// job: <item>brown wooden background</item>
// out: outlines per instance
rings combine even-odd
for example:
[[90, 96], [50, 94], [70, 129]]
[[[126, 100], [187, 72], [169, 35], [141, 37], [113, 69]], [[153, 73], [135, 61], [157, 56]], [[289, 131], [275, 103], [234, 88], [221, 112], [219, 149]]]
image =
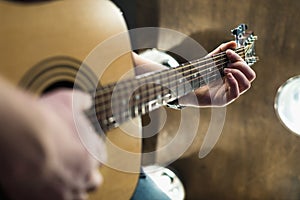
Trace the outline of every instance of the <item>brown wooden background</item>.
[[258, 35], [257, 50], [260, 60], [254, 67], [258, 77], [253, 84], [251, 89], [234, 103], [227, 107], [227, 113], [226, 120], [222, 135], [212, 152], [203, 159], [198, 159], [198, 153], [203, 136], [206, 131], [209, 120], [209, 109], [200, 110], [202, 118], [199, 134], [193, 145], [183, 157], [171, 165], [179, 172], [186, 189], [186, 199], [300, 199], [300, 137], [290, 133], [279, 123], [273, 107], [275, 94], [279, 86], [289, 78], [300, 74], [299, 47], [299, 38], [300, 0], [235, 0], [229, 1], [221, 0], [217, 1], [207, 0], [144, 0], [142, 1], [126, 1], [126, 5], [132, 12], [126, 17], [130, 27], [151, 26], [159, 26], [174, 29], [190, 36], [199, 42], [209, 51], [221, 43], [232, 39], [229, 32], [234, 27], [242, 22], [247, 24]]

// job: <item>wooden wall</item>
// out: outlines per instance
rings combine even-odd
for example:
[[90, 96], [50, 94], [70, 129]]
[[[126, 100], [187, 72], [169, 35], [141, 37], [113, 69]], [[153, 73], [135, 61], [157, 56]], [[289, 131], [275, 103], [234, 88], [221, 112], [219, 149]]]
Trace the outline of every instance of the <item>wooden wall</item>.
[[[186, 199], [300, 199], [300, 137], [291, 133], [282, 126], [277, 118], [273, 107], [275, 94], [279, 86], [289, 78], [300, 74], [300, 63], [298, 54], [300, 50], [300, 30], [299, 26], [300, 12], [300, 1], [296, 0], [234, 0], [230, 1], [226, 0], [215, 1], [209, 0], [150, 0], [136, 2], [136, 16], [135, 26], [151, 26], [156, 25], [176, 30], [188, 35], [197, 41], [209, 51], [213, 49], [221, 43], [232, 39], [229, 31], [240, 23], [246, 23], [258, 35], [257, 50], [260, 60], [254, 67], [257, 74], [257, 78], [248, 92], [240, 97], [237, 101], [227, 107], [226, 119], [222, 135], [212, 152], [203, 159], [199, 159], [198, 153], [204, 134], [207, 130], [210, 113], [209, 109], [201, 109], [201, 127], [198, 131], [199, 133], [194, 143], [184, 156], [171, 165], [180, 173], [186, 189]], [[166, 130], [173, 130], [169, 126]], [[167, 133], [172, 137], [172, 132]]]

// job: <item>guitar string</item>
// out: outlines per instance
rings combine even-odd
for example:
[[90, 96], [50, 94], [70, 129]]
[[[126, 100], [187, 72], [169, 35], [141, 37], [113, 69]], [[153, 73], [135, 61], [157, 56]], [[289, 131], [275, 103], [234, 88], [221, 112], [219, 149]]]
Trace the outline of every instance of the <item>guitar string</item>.
[[[143, 113], [139, 111], [138, 112], [137, 114], [131, 111], [133, 110], [129, 109], [130, 107], [132, 108], [137, 107], [139, 110], [142, 109], [137, 106], [138, 104], [135, 102], [137, 105], [133, 105], [126, 107], [122, 111], [122, 108], [119, 112], [114, 112], [111, 108], [111, 106], [102, 105], [105, 103], [101, 103], [101, 105], [96, 108], [96, 110], [96, 115], [98, 119], [95, 118], [95, 113], [92, 109], [91, 111], [86, 113], [90, 119], [93, 125], [95, 126], [99, 125], [99, 120], [102, 122], [104, 122], [107, 129], [113, 128], [126, 121], [130, 118], [132, 118], [140, 115], [145, 113]], [[114, 121], [111, 121], [110, 123], [109, 118], [113, 117], [113, 118]], [[146, 113], [150, 112], [152, 110], [147, 110]], [[200, 81], [201, 83], [206, 82], [204, 81]], [[163, 104], [162, 104], [158, 107], [163, 106]], [[104, 129], [106, 128], [102, 127], [100, 128]], [[111, 98], [110, 100], [109, 98], [109, 104], [110, 102]], [[105, 115], [103, 115], [99, 114], [101, 113]], [[101, 108], [99, 109], [97, 109], [97, 108]]]
[[[95, 127], [95, 125], [99, 125], [99, 121], [100, 123], [102, 122], [104, 123], [106, 127], [114, 127], [116, 126], [108, 121], [110, 117], [113, 117], [116, 122], [118, 122], [118, 124], [120, 124], [128, 120], [129, 119], [142, 114], [144, 113], [139, 110], [138, 113], [136, 113], [129, 108], [134, 108], [134, 105], [137, 109], [138, 108], [137, 106], [133, 104], [133, 105], [126, 107], [122, 109], [117, 112], [111, 109], [111, 106], [106, 106], [108, 105], [100, 104], [104, 106], [97, 107], [98, 109], [96, 109], [97, 118], [95, 118], [95, 112], [92, 110], [89, 111], [91, 112], [87, 112], [88, 117], [94, 120], [92, 120]], [[151, 109], [147, 108], [145, 113], [147, 113], [154, 109]]]
[[[103, 110], [98, 110], [97, 113], [102, 112], [107, 110], [106, 108], [105, 110], [101, 109]], [[101, 102], [102, 106], [101, 104], [101, 107], [107, 107], [102, 104], [105, 104], [105, 102]], [[222, 63], [217, 66], [221, 66], [225, 64], [226, 63]], [[193, 79], [191, 80], [188, 81], [191, 82], [195, 80], [196, 79]], [[190, 64], [194, 66], [195, 64], [195, 62]], [[136, 102], [134, 103], [138, 105], [140, 102]], [[220, 69], [216, 70], [213, 72], [211, 73], [217, 72], [215, 71], [220, 71], [218, 70]], [[197, 62], [199, 63], [203, 62], [203, 60], [199, 61], [201, 62]], [[178, 85], [175, 85], [176, 88], [178, 88]], [[186, 66], [182, 66], [186, 68], [187, 65], [184, 65]], [[221, 57], [224, 55], [220, 56], [220, 55], [217, 57]], [[220, 60], [219, 60], [215, 62], [220, 62]], [[204, 68], [200, 66], [201, 67], [196, 67], [199, 68]], [[194, 70], [196, 69], [192, 69], [189, 71]], [[204, 81], [200, 81], [200, 85], [201, 83], [202, 82]], [[111, 99], [109, 98], [108, 100], [110, 101]], [[214, 58], [215, 59], [217, 56], [214, 57]], [[128, 112], [127, 108], [126, 111]], [[188, 79], [190, 77], [189, 75]], [[98, 104], [94, 105], [97, 106], [97, 105]], [[111, 109], [109, 108], [108, 108], [109, 110]], [[148, 98], [147, 101], [149, 98], [148, 96]]]
[[[218, 61], [219, 60], [215, 61], [214, 59], [222, 58], [222, 57], [227, 54], [223, 52], [218, 54], [217, 54], [212, 57], [204, 58], [203, 60], [203, 58], [187, 63], [178, 66], [169, 70], [165, 70], [159, 71], [151, 76], [152, 79], [160, 78], [160, 76], [164, 75], [164, 73], [168, 74], [170, 70], [172, 70], [177, 71], [181, 73], [180, 70], [184, 70], [187, 68], [206, 62], [207, 63], [205, 65], [194, 68], [189, 71], [204, 68], [203, 69]], [[106, 94], [104, 93], [100, 93], [111, 87], [115, 87], [115, 84], [110, 84], [100, 89], [102, 90], [98, 91], [95, 91], [102, 94]], [[240, 53], [244, 50], [243, 47], [240, 48], [235, 51]], [[209, 62], [208, 64], [207, 62], [208, 60]], [[188, 71], [184, 71], [187, 72], [189, 72]], [[107, 91], [110, 92], [110, 91], [111, 90]], [[109, 88], [104, 88], [107, 87]], [[143, 76], [142, 78], [144, 78]], [[121, 82], [122, 84], [122, 81]]]
[[[143, 84], [155, 84], [155, 81], [144, 80], [146, 81], [142, 83], [137, 80], [132, 80], [137, 82], [131, 84], [140, 84], [135, 86], [138, 88], [140, 87], [138, 86], [143, 86]], [[104, 96], [108, 97], [107, 96], [111, 97], [111, 92], [112, 94], [113, 90], [108, 90], [108, 91], [97, 96], [96, 99], [100, 98]], [[153, 94], [152, 91], [157, 89], [155, 87], [151, 87], [150, 89], [144, 92], [142, 92], [138, 93], [142, 96], [144, 96], [144, 94]], [[205, 74], [207, 75], [207, 76], [214, 73], [215, 72], [220, 70], [218, 69], [214, 70], [210, 70], [212, 68], [205, 70], [210, 72]], [[188, 79], [195, 76], [192, 74], [187, 75], [189, 76], [182, 76], [182, 75], [178, 73], [181, 77], [183, 79]], [[117, 90], [124, 91], [127, 87], [121, 84], [120, 85], [119, 83], [120, 87], [116, 89], [119, 89]], [[177, 79], [173, 79], [172, 81], [167, 82], [167, 84], [172, 85], [173, 84], [178, 82], [178, 80]], [[166, 79], [165, 76], [161, 82], [160, 80], [160, 84], [161, 84], [162, 82], [165, 86], [166, 84], [164, 83], [163, 82], [167, 79], [171, 79], [167, 77]], [[225, 64], [227, 62], [224, 62], [216, 66], [213, 67], [216, 68]], [[191, 82], [199, 78], [198, 76], [196, 79], [192, 79], [190, 80]], [[180, 84], [176, 84], [174, 87], [179, 86], [180, 86]], [[162, 85], [157, 84], [156, 82], [157, 85], [155, 86], [159, 87]], [[204, 71], [200, 71], [202, 72], [196, 72], [199, 73], [204, 73]], [[172, 89], [173, 87], [173, 86], [169, 87], [168, 88]], [[111, 100], [109, 97], [108, 100]], [[107, 103], [105, 102], [100, 102], [103, 103]], [[123, 88], [120, 86], [124, 86]]]
[[[100, 112], [105, 114], [105, 116], [100, 117], [101, 121], [106, 120], [105, 126], [109, 129], [114, 127], [119, 126], [117, 125], [126, 121], [130, 118], [132, 118], [139, 115], [144, 114], [144, 113], [139, 110], [137, 114], [136, 113], [132, 113], [131, 110], [127, 109], [124, 111], [125, 110], [120, 110], [123, 112], [119, 112], [118, 115], [109, 116], [107, 115], [107, 111], [111, 114], [115, 113], [116, 112], [112, 112], [111, 107], [107, 107], [109, 108], [98, 110], [96, 112], [98, 115]], [[99, 121], [98, 119], [94, 119], [95, 114], [93, 111], [91, 114], [90, 112], [88, 118], [92, 119], [94, 125], [99, 125]], [[115, 119], [110, 123], [109, 124], [108, 118], [109, 118], [112, 117]], [[147, 110], [146, 113], [151, 111], [152, 110]], [[133, 107], [137, 107], [136, 105], [131, 106]], [[140, 108], [138, 106], [138, 109], [142, 109]], [[204, 81], [199, 81], [202, 82], [206, 82]], [[99, 107], [102, 108], [103, 108], [103, 106]], [[159, 106], [163, 106], [162, 104]], [[118, 123], [115, 123], [116, 122]]]
[[[111, 95], [112, 90], [111, 89], [109, 93], [106, 93], [107, 94], [109, 94], [109, 98], [101, 102], [99, 103], [103, 104], [107, 104], [109, 102], [105, 101], [108, 100], [110, 103], [111, 97], [110, 99]], [[213, 74], [218, 71], [220, 70], [218, 68], [217, 70], [209, 71], [212, 73], [207, 73], [207, 75], [212, 74]], [[224, 63], [226, 62], [222, 63], [216, 66], [214, 66], [215, 68], [219, 66], [221, 66], [227, 63]], [[197, 79], [199, 79], [198, 77], [190, 80], [188, 81], [191, 82]], [[190, 76], [183, 77], [187, 79], [193, 76], [194, 75], [190, 75]], [[178, 88], [176, 87], [181, 86], [177, 84], [173, 87]], [[134, 102], [138, 104], [139, 103], [143, 102], [144, 101], [140, 101], [138, 102]], [[138, 93], [142, 96], [143, 96], [143, 93]], [[168, 84], [171, 85], [173, 81], [173, 84], [174, 82], [173, 80], [171, 83]], [[102, 96], [102, 97], [106, 95], [105, 94], [105, 92]], [[148, 91], [147, 93], [149, 93], [154, 94]], [[148, 98], [147, 100], [149, 99], [149, 95], [147, 96]], [[95, 106], [98, 106], [98, 104], [95, 104]], [[170, 88], [169, 86], [168, 90]], [[156, 90], [156, 88], [153, 89]], [[176, 84], [176, 79], [175, 82]]]
[[[151, 110], [147, 109], [145, 113], [142, 113], [144, 112], [140, 110], [143, 108], [136, 106], [138, 105], [131, 105], [131, 106], [125, 107], [125, 111], [124, 109], [119, 110], [119, 112], [115, 112], [110, 106], [105, 109], [101, 106], [97, 108], [101, 108], [101, 110], [96, 110], [96, 114], [103, 113], [105, 114], [103, 115], [97, 116], [97, 118], [95, 118], [95, 114], [93, 110], [89, 113], [88, 114], [90, 119], [94, 119], [91, 121], [94, 126], [98, 126], [99, 124], [99, 120], [104, 123], [105, 127], [101, 126], [103, 130], [104, 129], [107, 128], [108, 131], [111, 128], [117, 127], [120, 123], [121, 124], [126, 121], [139, 115], [147, 113], [153, 110], [154, 109]], [[128, 108], [132, 107], [131, 108], [136, 107], [139, 109], [138, 113], [134, 113], [131, 109]], [[112, 116], [115, 122], [110, 122], [109, 119]], [[163, 104], [160, 104], [159, 107], [163, 106]], [[203, 82], [205, 81], [200, 81]]]
[[[198, 62], [189, 63], [188, 65], [184, 65], [179, 67], [173, 68], [169, 70], [165, 70], [159, 71], [151, 76], [152, 77], [143, 77], [140, 79], [133, 79], [119, 82], [119, 83], [117, 83], [120, 88], [118, 89], [122, 89], [123, 88], [120, 87], [124, 85], [120, 83], [123, 83], [124, 83], [132, 81], [141, 80], [149, 78], [153, 79], [149, 82], [156, 82], [153, 80], [159, 78], [162, 80], [165, 78], [174, 78], [169, 76], [162, 78], [160, 77], [166, 74], [171, 72], [169, 71], [176, 72], [174, 76], [176, 77], [178, 72], [180, 75], [182, 72], [180, 70], [203, 63], [204, 62], [206, 62], [206, 60], [201, 60]], [[223, 56], [226, 54], [222, 54], [208, 59], [210, 62], [198, 67], [195, 67], [189, 70], [184, 71], [183, 73], [187, 73], [193, 70], [196, 70], [201, 69], [202, 71], [198, 71], [199, 74], [203, 73], [206, 69], [203, 70], [202, 69], [207, 67], [217, 62], [223, 61], [223, 59], [221, 60], [216, 60], [216, 61], [213, 59], [225, 57]], [[96, 96], [98, 92], [98, 94], [101, 95], [111, 94], [112, 90], [111, 88], [113, 88], [117, 85], [115, 84], [116, 83], [107, 85], [99, 90], [96, 91]], [[128, 88], [125, 85], [123, 89], [126, 89]], [[217, 66], [212, 66], [215, 67]]]
[[[111, 111], [110, 109], [112, 108], [108, 107], [106, 109], [105, 107], [107, 106], [102, 106], [104, 104], [108, 102], [101, 102], [101, 106], [100, 108], [102, 108], [102, 109], [98, 110], [100, 109], [97, 109], [97, 114], [101, 112], [102, 113], [106, 113], [106, 111]], [[142, 101], [144, 100], [137, 102], [133, 102], [138, 105], [139, 104], [145, 101]], [[205, 82], [205, 80], [201, 80], [200, 83], [201, 84]], [[224, 63], [220, 64], [220, 66], [226, 64], [226, 62], [222, 62]], [[213, 72], [212, 73], [219, 71], [219, 70], [220, 69], [216, 70]], [[190, 82], [191, 82], [196, 79], [196, 78], [189, 81]], [[127, 112], [131, 110], [126, 109], [126, 113]], [[110, 102], [110, 100], [112, 99], [106, 99], [109, 100], [109, 104]], [[145, 100], [149, 100], [149, 96], [148, 99]], [[99, 104], [94, 105], [96, 106]], [[105, 108], [105, 109], [103, 109], [103, 107]], [[104, 118], [107, 119], [107, 117]], [[174, 86], [177, 87], [179, 86]], [[137, 105], [132, 105], [135, 106]], [[154, 93], [153, 95], [155, 95]]]
[[[167, 84], [171, 85], [172, 83], [176, 83], [177, 80], [174, 80], [173, 78], [172, 82], [169, 82], [168, 79], [169, 81], [172, 77], [172, 75], [170, 79], [170, 76], [169, 76], [159, 79], [163, 81], [160, 82], [164, 82], [167, 79]], [[196, 73], [200, 74], [203, 73], [208, 70], [211, 70], [211, 68], [216, 68], [225, 64], [226, 63], [221, 63], [220, 65], [216, 65], [208, 69], [203, 70], [201, 71], [197, 71]], [[99, 95], [96, 98], [100, 96], [104, 96], [107, 95], [111, 96], [111, 94], [113, 91], [114, 90], [110, 89], [105, 92], [103, 92]], [[123, 84], [118, 84], [119, 87], [117, 88], [121, 91], [123, 91], [126, 89], [128, 89], [126, 85], [125, 87]], [[195, 73], [193, 74], [189, 74], [189, 76], [181, 76], [186, 79], [187, 79], [194, 76]], [[156, 82], [154, 80], [148, 81], [150, 80], [144, 80], [144, 84]], [[132, 81], [136, 81], [138, 82], [134, 84], [138, 84], [139, 83], [137, 79], [132, 79]], [[198, 69], [196, 68], [192, 68], [194, 69], [188, 70], [190, 71], [194, 70], [194, 71]], [[149, 90], [145, 92], [147, 93], [147, 94], [152, 92]], [[216, 62], [224, 61], [224, 59], [220, 60], [219, 60]], [[143, 93], [138, 93], [142, 96], [144, 96]], [[109, 87], [115, 87], [116, 85], [112, 85]], [[177, 78], [177, 72], [175, 75], [176, 79]], [[195, 80], [196, 79], [192, 79], [191, 82]], [[206, 75], [209, 75], [209, 73], [206, 73]], [[151, 79], [154, 79], [152, 76]], [[124, 87], [122, 89], [121, 85], [122, 86]], [[217, 71], [213, 71], [211, 72], [215, 72]], [[180, 73], [182, 72], [178, 73], [178, 74], [182, 74]], [[101, 89], [99, 93], [102, 91]], [[186, 73], [186, 70], [185, 72], [182, 73]], [[208, 65], [212, 63], [207, 64]], [[142, 83], [139, 84], [142, 85]], [[101, 102], [104, 103], [106, 102]], [[168, 69], [167, 71], [169, 71]], [[146, 78], [148, 78], [147, 76]], [[107, 87], [106, 89], [108, 89]], [[161, 78], [161, 75], [160, 76]]]

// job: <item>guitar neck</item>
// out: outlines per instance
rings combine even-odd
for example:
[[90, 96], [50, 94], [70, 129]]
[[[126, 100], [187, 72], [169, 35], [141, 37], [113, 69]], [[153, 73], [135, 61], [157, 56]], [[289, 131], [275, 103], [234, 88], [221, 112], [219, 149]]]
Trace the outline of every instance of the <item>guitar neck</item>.
[[[228, 65], [228, 59], [225, 52], [222, 52], [211, 57], [198, 59], [181, 65], [177, 67], [147, 74], [130, 80], [123, 80], [119, 82], [110, 84], [97, 88], [94, 94], [95, 104], [95, 109], [89, 111], [88, 116], [95, 116], [92, 122], [99, 123], [103, 131], [107, 131], [120, 125], [130, 119], [150, 112], [164, 105], [168, 102], [181, 97], [193, 91], [198, 88], [206, 85], [223, 77], [223, 69]], [[244, 48], [242, 46], [235, 51], [242, 57], [244, 57]]]

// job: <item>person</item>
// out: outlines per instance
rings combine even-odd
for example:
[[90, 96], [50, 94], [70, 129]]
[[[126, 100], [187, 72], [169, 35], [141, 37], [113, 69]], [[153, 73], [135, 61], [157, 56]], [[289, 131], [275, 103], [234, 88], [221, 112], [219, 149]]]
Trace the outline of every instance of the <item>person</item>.
[[[236, 42], [231, 41], [221, 45], [207, 55], [207, 57], [220, 53], [225, 51], [229, 61], [228, 67], [224, 69], [224, 77], [222, 80], [213, 82], [212, 83], [197, 89], [193, 92], [181, 97], [178, 101], [180, 107], [184, 107], [189, 106], [202, 108], [205, 107], [219, 107], [226, 106], [233, 102], [249, 89], [256, 76], [255, 72], [238, 54], [233, 51], [237, 46]], [[152, 200], [156, 199], [163, 200], [168, 200], [170, 199], [151, 179], [148, 175], [142, 172], [136, 189], [131, 200]], [[133, 55], [136, 67], [136, 73], [141, 74], [166, 68], [161, 65], [156, 64], [135, 54]], [[196, 100], [192, 97], [196, 94]]]
[[[91, 126], [85, 118], [83, 111], [91, 106], [91, 98], [86, 94], [78, 91], [62, 90], [57, 90], [39, 97], [37, 97], [14, 86], [0, 76], [0, 88], [1, 92], [0, 105], [0, 185], [1, 193], [9, 199], [28, 199], [61, 200], [86, 199], [88, 192], [101, 185], [102, 177], [98, 170], [100, 163], [93, 159], [81, 143], [78, 137], [76, 124], [80, 124], [81, 129], [92, 131]], [[179, 99], [180, 106], [206, 107], [211, 106], [225, 106], [231, 103], [250, 88], [256, 74], [245, 62], [240, 56], [232, 51], [236, 46], [236, 42], [229, 42], [221, 45], [207, 56], [213, 55], [225, 51], [230, 61], [228, 68], [224, 69], [225, 78], [220, 82], [214, 83], [195, 90], [197, 101], [192, 98], [193, 92]], [[167, 199], [160, 190], [140, 179], [133, 199], [143, 199], [147, 197], [151, 199]], [[155, 65], [133, 53], [133, 57], [137, 75], [165, 68], [160, 65]], [[94, 141], [102, 154], [106, 154], [103, 142], [100, 138]], [[81, 121], [75, 124], [73, 116], [74, 112], [80, 116]], [[72, 103], [73, 96], [80, 100], [78, 105], [73, 108]]]
[[[226, 51], [227, 56], [230, 64], [224, 70], [225, 78], [219, 82], [213, 82], [213, 83], [197, 89], [192, 93], [190, 93], [179, 99], [180, 106], [206, 107], [209, 106], [226, 106], [231, 103], [250, 88], [253, 81], [256, 77], [256, 73], [238, 54], [233, 51], [237, 46], [236, 41], [231, 41], [221, 45], [207, 55], [207, 57]], [[165, 69], [165, 67], [161, 65], [156, 64], [146, 59], [141, 57], [136, 54], [133, 54], [134, 62], [136, 67], [136, 71], [137, 75], [153, 71]], [[195, 94], [198, 100], [196, 102], [191, 96]]]
[[[0, 88], [1, 92], [0, 105], [0, 171], [0, 184], [2, 199], [34, 199], [57, 200], [86, 199], [88, 191], [92, 190], [101, 184], [102, 180], [101, 174], [98, 171], [99, 164], [95, 159], [90, 156], [81, 143], [77, 133], [77, 129], [84, 128], [85, 131], [90, 131], [88, 122], [83, 118], [77, 122], [82, 127], [76, 127], [73, 118], [73, 113], [83, 116], [83, 110], [89, 108], [92, 102], [89, 96], [79, 91], [59, 90], [50, 93], [38, 98], [13, 86], [7, 81], [0, 77]], [[102, 154], [105, 154], [104, 144], [100, 138], [94, 141]], [[78, 103], [72, 107], [72, 98], [78, 98]]]
[[[91, 157], [80, 143], [73, 117], [74, 112], [84, 115], [82, 111], [91, 106], [91, 98], [83, 92], [67, 90], [58, 90], [42, 96], [38, 98], [12, 85], [0, 77], [0, 89], [2, 94], [0, 100], [0, 158], [1, 162], [0, 179], [0, 187], [9, 199], [87, 199], [87, 192], [100, 185], [102, 181], [101, 175], [98, 170], [99, 164]], [[229, 42], [221, 45], [207, 56], [213, 55], [225, 50], [230, 63], [224, 70], [225, 76], [222, 82], [202, 87], [194, 91], [197, 97], [197, 103], [188, 94], [180, 99], [180, 105], [201, 107], [214, 106], [225, 106], [231, 103], [251, 87], [251, 83], [256, 77], [255, 73], [238, 54], [231, 50], [236, 47], [236, 42]], [[162, 192], [157, 188], [144, 184], [140, 181], [136, 191], [132, 199], [139, 199], [141, 192], [145, 195], [145, 190], [151, 191], [149, 198], [157, 198], [164, 199]], [[152, 65], [147, 67], [137, 68], [137, 74], [163, 69], [163, 65]], [[136, 66], [144, 66], [150, 62], [133, 53], [134, 62]], [[72, 108], [72, 95], [79, 99], [79, 105]], [[103, 143], [99, 138], [97, 145], [100, 151], [105, 152]], [[86, 119], [81, 121], [83, 127], [90, 127]]]

